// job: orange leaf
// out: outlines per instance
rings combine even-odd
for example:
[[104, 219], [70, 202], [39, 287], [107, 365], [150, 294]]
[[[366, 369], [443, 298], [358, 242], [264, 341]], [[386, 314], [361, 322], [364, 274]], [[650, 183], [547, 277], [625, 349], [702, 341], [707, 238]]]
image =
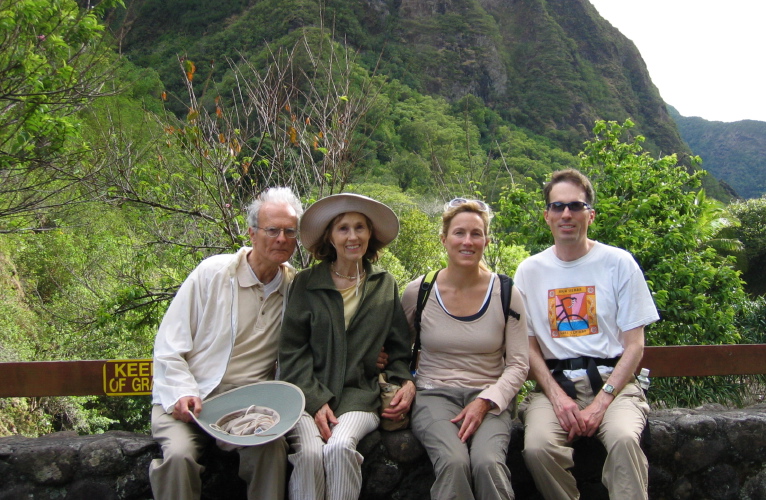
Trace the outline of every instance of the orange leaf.
[[219, 133], [219, 142], [223, 144], [224, 143], [226, 142], [226, 139], [223, 133]]
[[310, 125], [310, 118], [308, 117], [305, 118], [305, 123], [306, 125]]
[[187, 78], [191, 82], [196, 71], [196, 67], [194, 63], [190, 60], [186, 59], [185, 61], [184, 59], [184, 66]]
[[164, 90], [161, 95], [161, 100], [163, 101], [167, 101], [167, 94]]
[[216, 115], [218, 118], [222, 118], [223, 116], [222, 109], [220, 107], [216, 106]]
[[284, 109], [289, 112], [290, 110], [290, 106], [288, 102], [286, 105], [285, 103]]
[[290, 126], [288, 130], [289, 138], [290, 142], [294, 145], [297, 145], [297, 131], [294, 127]]

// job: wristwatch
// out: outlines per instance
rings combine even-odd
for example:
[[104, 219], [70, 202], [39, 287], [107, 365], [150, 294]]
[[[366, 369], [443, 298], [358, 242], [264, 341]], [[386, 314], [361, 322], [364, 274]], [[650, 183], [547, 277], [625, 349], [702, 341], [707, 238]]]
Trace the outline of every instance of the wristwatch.
[[615, 395], [614, 394], [615, 387], [610, 384], [605, 384], [604, 386], [603, 384], [602, 390], [606, 393], [611, 395]]

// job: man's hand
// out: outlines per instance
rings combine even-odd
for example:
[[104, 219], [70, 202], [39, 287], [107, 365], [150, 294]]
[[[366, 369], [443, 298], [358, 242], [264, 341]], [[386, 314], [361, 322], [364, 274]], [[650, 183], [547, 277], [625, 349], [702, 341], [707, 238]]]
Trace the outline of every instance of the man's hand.
[[487, 413], [491, 410], [492, 404], [489, 400], [481, 398], [477, 398], [467, 405], [455, 418], [451, 419], [451, 423], [457, 423], [463, 421], [458, 432], [458, 436], [464, 444], [478, 429]]
[[331, 425], [337, 425], [338, 421], [328, 404], [324, 404], [317, 412], [314, 417], [317, 426], [320, 432], [322, 438], [326, 443], [332, 435]]
[[599, 394], [594, 399], [581, 413], [585, 426], [582, 435], [592, 437], [600, 426], [606, 411], [610, 403], [614, 400], [614, 396], [599, 390]]
[[178, 420], [188, 423], [192, 421], [193, 419], [191, 415], [192, 411], [197, 416], [199, 415], [202, 409], [202, 401], [199, 397], [193, 396], [186, 396], [180, 398], [173, 407], [172, 417]]
[[567, 438], [571, 442], [577, 436], [583, 436], [587, 427], [581, 411], [575, 401], [570, 398], [562, 389], [556, 391], [556, 396], [550, 399], [552, 406], [562, 428], [569, 433]]
[[388, 355], [385, 351], [383, 346], [379, 353], [376, 363], [377, 368], [381, 371], [383, 371], [387, 365], [388, 363]]
[[415, 397], [416, 389], [414, 383], [408, 380], [404, 384], [395, 394], [388, 408], [383, 409], [381, 413], [381, 417], [396, 421], [402, 420], [406, 414], [410, 409], [412, 403]]

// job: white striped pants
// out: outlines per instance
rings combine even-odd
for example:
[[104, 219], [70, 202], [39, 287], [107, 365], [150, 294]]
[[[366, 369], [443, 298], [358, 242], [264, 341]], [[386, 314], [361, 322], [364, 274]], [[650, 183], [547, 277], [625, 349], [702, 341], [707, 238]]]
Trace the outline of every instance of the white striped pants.
[[359, 440], [377, 428], [379, 424], [379, 418], [376, 413], [355, 411], [342, 414], [338, 418], [338, 424], [332, 428], [332, 435], [326, 444], [323, 440], [313, 417], [305, 411], [296, 425], [286, 436], [292, 450], [288, 458], [294, 468], [289, 482], [289, 496], [291, 500], [358, 500], [361, 491], [362, 483], [361, 464], [365, 458], [356, 450]]

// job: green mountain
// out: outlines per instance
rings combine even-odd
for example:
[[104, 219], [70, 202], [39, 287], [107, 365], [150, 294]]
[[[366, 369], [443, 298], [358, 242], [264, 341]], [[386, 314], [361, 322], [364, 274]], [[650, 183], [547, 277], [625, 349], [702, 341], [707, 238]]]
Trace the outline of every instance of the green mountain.
[[443, 96], [452, 103], [471, 93], [497, 113], [504, 122], [547, 137], [569, 152], [578, 152], [597, 119], [622, 121], [630, 117], [636, 124], [635, 131], [647, 137], [646, 148], [653, 152], [689, 154], [634, 44], [603, 19], [588, 0], [324, 0], [126, 0], [126, 9], [117, 11], [108, 19], [125, 55], [140, 66], [156, 68], [169, 88], [180, 86], [177, 57], [215, 62], [215, 77], [222, 78], [226, 70], [223, 58], [257, 53], [265, 43], [278, 44], [297, 29], [322, 23], [334, 30], [335, 35], [357, 49], [369, 69], [378, 64], [378, 73], [399, 81], [422, 94]]
[[670, 114], [676, 122], [683, 138], [695, 154], [703, 159], [702, 167], [718, 179], [728, 184], [743, 198], [756, 198], [766, 194], [766, 122], [751, 120], [732, 122], [709, 121], [698, 117], [683, 117], [673, 108], [669, 106]]

